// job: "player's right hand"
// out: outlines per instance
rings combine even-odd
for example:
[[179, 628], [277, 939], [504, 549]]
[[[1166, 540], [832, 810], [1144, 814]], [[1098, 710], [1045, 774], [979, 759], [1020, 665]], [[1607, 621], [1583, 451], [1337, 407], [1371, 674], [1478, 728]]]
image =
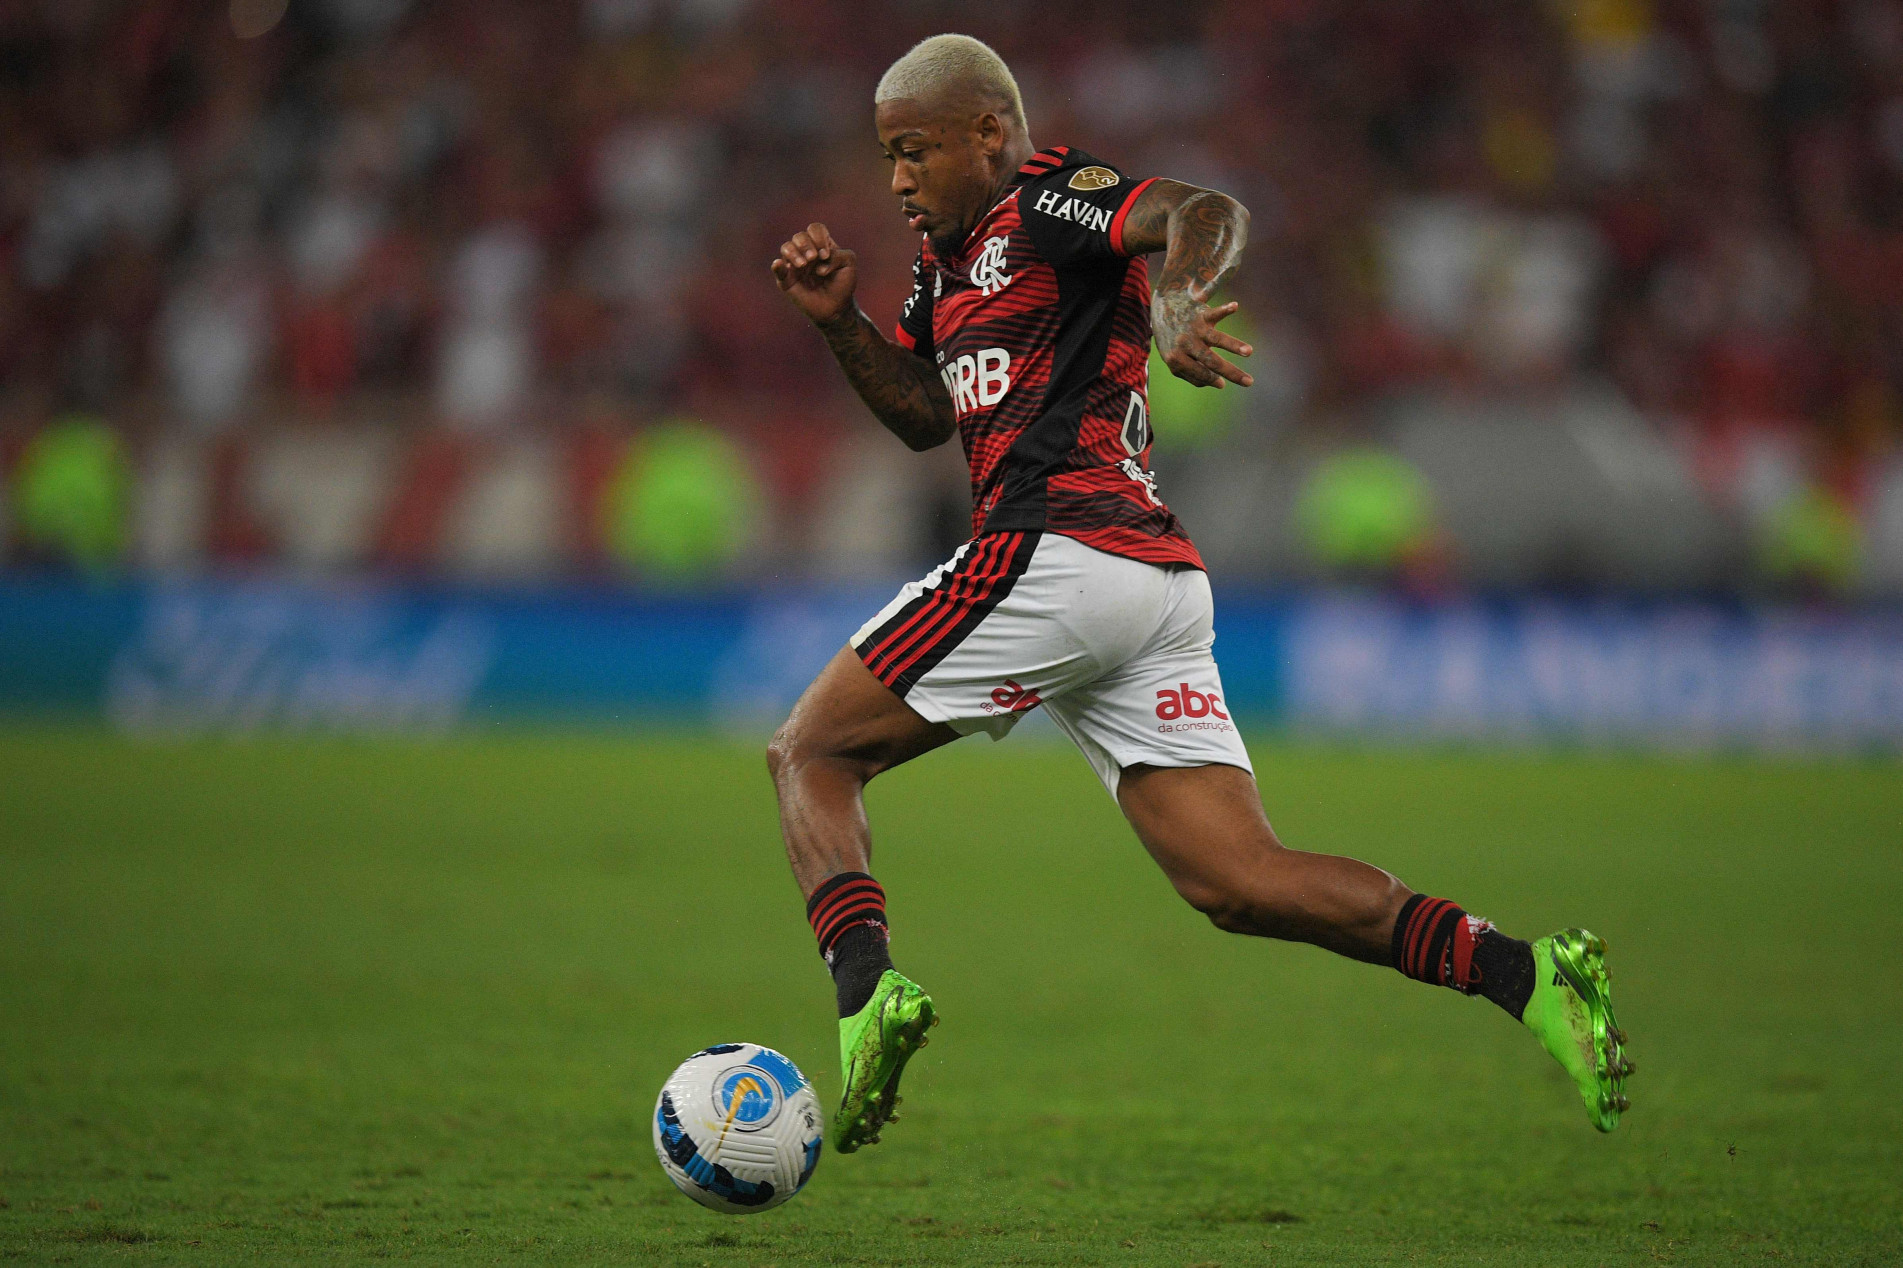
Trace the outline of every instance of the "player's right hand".
[[782, 245], [779, 256], [770, 264], [777, 285], [811, 321], [822, 326], [836, 322], [853, 312], [856, 283], [856, 253], [836, 244], [824, 224], [813, 223]]

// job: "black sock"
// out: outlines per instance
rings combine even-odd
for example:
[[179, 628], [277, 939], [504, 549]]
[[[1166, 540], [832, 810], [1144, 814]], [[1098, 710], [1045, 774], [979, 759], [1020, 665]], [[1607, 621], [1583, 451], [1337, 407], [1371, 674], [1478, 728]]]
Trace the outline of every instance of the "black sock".
[[821, 951], [835, 982], [839, 1016], [848, 1017], [865, 1007], [883, 973], [892, 967], [882, 888], [868, 873], [839, 873], [823, 882], [808, 900], [807, 911]]
[[1521, 1020], [1534, 988], [1535, 964], [1530, 943], [1509, 937], [1490, 925], [1475, 943], [1471, 966], [1480, 977], [1471, 993], [1477, 993], [1493, 1001], [1517, 1020]]
[[1488, 921], [1470, 915], [1450, 901], [1415, 893], [1406, 901], [1395, 923], [1392, 947], [1393, 965], [1406, 976], [1490, 999], [1519, 1021], [1534, 987], [1534, 963], [1530, 944], [1505, 935]]
[[860, 1011], [871, 997], [883, 973], [893, 967], [888, 948], [888, 940], [882, 926], [861, 923], [845, 929], [835, 944], [830, 966], [835, 983], [839, 1017], [849, 1017]]

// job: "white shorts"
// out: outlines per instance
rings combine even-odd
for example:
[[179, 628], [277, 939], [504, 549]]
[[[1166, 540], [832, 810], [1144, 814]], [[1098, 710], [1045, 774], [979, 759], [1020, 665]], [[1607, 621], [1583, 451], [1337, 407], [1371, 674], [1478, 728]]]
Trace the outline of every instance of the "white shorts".
[[1025, 714], [1041, 705], [1083, 753], [1114, 798], [1122, 767], [1140, 763], [1164, 767], [1222, 764], [1253, 770], [1224, 696], [1213, 652], [1213, 605], [1207, 576], [1194, 567], [1165, 568], [1104, 553], [1056, 533], [992, 533], [971, 542], [921, 580], [910, 584], [852, 637], [851, 645], [871, 671], [922, 716], [965, 734], [984, 731], [1001, 740]]

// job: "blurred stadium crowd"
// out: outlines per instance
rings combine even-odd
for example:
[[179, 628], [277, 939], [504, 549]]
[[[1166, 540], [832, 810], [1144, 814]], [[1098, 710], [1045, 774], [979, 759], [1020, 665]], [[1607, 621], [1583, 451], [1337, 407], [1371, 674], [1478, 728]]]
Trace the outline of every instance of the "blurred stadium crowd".
[[862, 253], [862, 304], [882, 323], [896, 314], [913, 254], [870, 129], [871, 86], [890, 60], [925, 33], [963, 29], [993, 42], [1021, 77], [1037, 142], [1076, 144], [1137, 174], [1165, 174], [1235, 192], [1254, 212], [1253, 244], [1233, 286], [1258, 349], [1254, 391], [1199, 394], [1157, 377], [1152, 405], [1163, 490], [1225, 577], [1380, 576], [1423, 588], [1528, 584], [1894, 595], [1903, 580], [1903, 0], [1247, 0], [1183, 5], [816, 0], [292, 0], [92, 0], [0, 0], [0, 557], [15, 567], [387, 569], [458, 577], [892, 575], [944, 554], [968, 523], [957, 454], [918, 459], [880, 433], [770, 281], [765, 264], [790, 230], [819, 219]]

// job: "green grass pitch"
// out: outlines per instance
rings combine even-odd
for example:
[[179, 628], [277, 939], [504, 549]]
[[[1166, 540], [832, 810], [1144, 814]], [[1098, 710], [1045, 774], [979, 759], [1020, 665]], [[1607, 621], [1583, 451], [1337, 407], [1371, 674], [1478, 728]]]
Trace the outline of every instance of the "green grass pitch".
[[1347, 751], [1276, 743], [1256, 749], [1266, 802], [1289, 843], [1367, 857], [1528, 937], [1577, 922], [1609, 937], [1618, 999], [1639, 1068], [1625, 1125], [1601, 1138], [1538, 1045], [1494, 1008], [1313, 950], [1221, 935], [1175, 899], [1075, 754], [1053, 745], [967, 741], [879, 781], [870, 799], [900, 966], [933, 992], [945, 1021], [907, 1075], [905, 1121], [862, 1154], [824, 1157], [808, 1191], [771, 1214], [720, 1217], [675, 1194], [652, 1157], [649, 1116], [660, 1081], [690, 1051], [723, 1039], [768, 1042], [798, 1060], [830, 1105], [838, 1074], [829, 985], [783, 862], [760, 752], [711, 740], [519, 737], [409, 744], [338, 741], [135, 745], [76, 731], [14, 729], [0, 736], [0, 1259], [85, 1263], [365, 1262], [755, 1265], [1893, 1264], [1903, 1260], [1903, 770], [1883, 764]]

